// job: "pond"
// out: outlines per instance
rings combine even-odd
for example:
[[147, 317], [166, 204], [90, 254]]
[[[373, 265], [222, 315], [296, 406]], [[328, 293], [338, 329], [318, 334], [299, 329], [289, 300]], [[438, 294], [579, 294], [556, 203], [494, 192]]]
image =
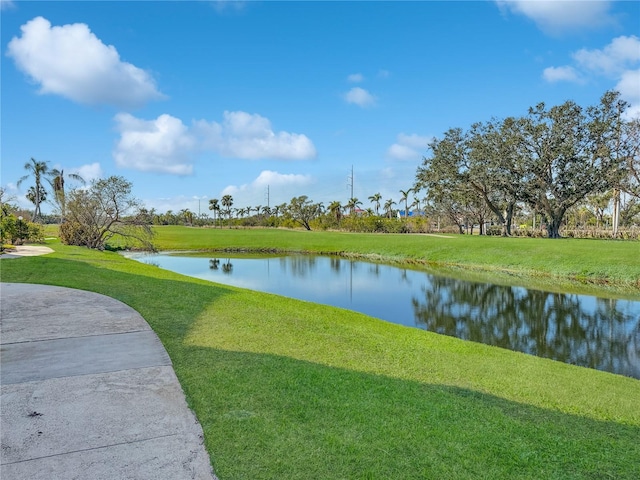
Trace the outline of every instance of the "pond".
[[640, 302], [634, 301], [598, 298], [584, 295], [555, 293], [518, 287], [466, 281], [414, 270], [329, 256], [299, 255], [241, 258], [160, 254], [131, 254], [131, 258], [182, 274], [215, 282], [349, 309], [391, 322], [578, 365], [620, 374], [640, 379]]

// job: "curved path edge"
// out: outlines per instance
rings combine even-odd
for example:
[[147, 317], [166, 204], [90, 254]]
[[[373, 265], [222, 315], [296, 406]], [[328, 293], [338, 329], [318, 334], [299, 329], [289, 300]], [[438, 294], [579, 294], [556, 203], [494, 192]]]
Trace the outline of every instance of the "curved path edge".
[[115, 299], [91, 292], [45, 285], [0, 283], [0, 380], [1, 388], [0, 439], [1, 447], [0, 476], [3, 480], [20, 479], [192, 479], [217, 480], [203, 444], [202, 428], [188, 406], [166, 350], [144, 319], [133, 309]]
[[0, 254], [0, 258], [5, 259], [18, 258], [28, 256], [38, 256], [47, 254], [55, 252], [49, 247], [45, 246], [31, 245], [21, 245], [19, 246], [15, 246], [8, 250]]

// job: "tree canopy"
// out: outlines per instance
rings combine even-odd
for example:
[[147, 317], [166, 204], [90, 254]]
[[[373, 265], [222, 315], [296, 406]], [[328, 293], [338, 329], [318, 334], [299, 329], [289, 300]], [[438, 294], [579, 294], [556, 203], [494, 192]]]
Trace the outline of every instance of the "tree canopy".
[[558, 238], [566, 211], [590, 195], [602, 193], [617, 187], [633, 191], [637, 183], [638, 150], [637, 121], [624, 121], [624, 113], [628, 105], [621, 100], [618, 92], [605, 92], [598, 105], [584, 108], [571, 101], [549, 108], [543, 102], [531, 108], [526, 116], [474, 124], [468, 132], [456, 127], [448, 130], [441, 139], [435, 139], [430, 145], [431, 155], [425, 157], [416, 174], [416, 189], [426, 188], [428, 200], [460, 227], [468, 221], [477, 221], [482, 226], [489, 210], [503, 227], [503, 235], [511, 234], [511, 220], [518, 204], [524, 204], [535, 213], [541, 213], [546, 220], [547, 231], [550, 238]]
[[88, 189], [75, 189], [69, 192], [67, 199], [67, 215], [60, 228], [60, 238], [64, 243], [98, 249], [104, 249], [108, 241], [115, 237], [119, 237], [125, 243], [132, 241], [136, 244], [148, 250], [153, 250], [152, 238], [153, 233], [141, 212], [142, 203], [131, 194], [132, 184], [121, 176], [113, 176], [92, 182]]

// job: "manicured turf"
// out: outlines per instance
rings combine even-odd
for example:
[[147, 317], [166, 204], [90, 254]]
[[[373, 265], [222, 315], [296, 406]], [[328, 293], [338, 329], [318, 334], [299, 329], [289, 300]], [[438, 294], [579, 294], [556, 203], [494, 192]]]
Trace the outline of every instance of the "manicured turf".
[[206, 444], [219, 479], [382, 479], [503, 478], [640, 479], [640, 381], [386, 323], [348, 311], [214, 284], [182, 276], [109, 253], [51, 244], [56, 253], [45, 256], [0, 261], [3, 282], [46, 283], [95, 291], [119, 299], [139, 311], [159, 335], [171, 357], [190, 404], [203, 426]]

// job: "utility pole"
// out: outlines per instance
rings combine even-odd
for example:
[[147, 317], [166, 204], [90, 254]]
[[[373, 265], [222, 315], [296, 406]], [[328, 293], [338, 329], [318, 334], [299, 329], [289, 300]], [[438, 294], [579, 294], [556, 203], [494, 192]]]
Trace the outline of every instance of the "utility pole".
[[266, 194], [267, 208], [270, 208], [270, 187], [271, 186], [267, 185]]
[[351, 194], [350, 195], [350, 199], [355, 198], [353, 197], [354, 193], [354, 183], [353, 164], [351, 170], [351, 174], [348, 178], [349, 183], [346, 185], [351, 188], [350, 189]]

